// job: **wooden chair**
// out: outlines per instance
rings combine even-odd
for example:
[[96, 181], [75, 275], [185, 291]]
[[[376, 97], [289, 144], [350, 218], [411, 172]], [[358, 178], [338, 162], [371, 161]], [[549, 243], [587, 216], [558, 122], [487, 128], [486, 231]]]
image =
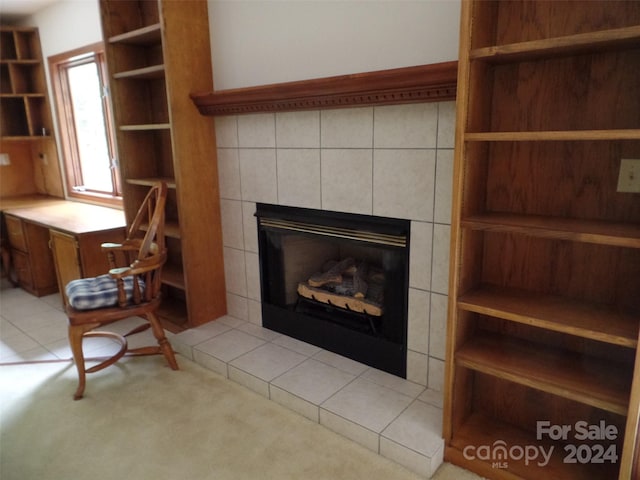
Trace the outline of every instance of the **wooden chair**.
[[[161, 301], [161, 271], [167, 257], [164, 236], [164, 210], [168, 186], [163, 182], [158, 182], [149, 191], [127, 233], [126, 240], [121, 244], [110, 243], [102, 244], [102, 249], [106, 252], [111, 268], [107, 274], [92, 278], [73, 280], [66, 287], [68, 302], [66, 309], [69, 321], [68, 336], [79, 378], [79, 383], [74, 396], [75, 400], [83, 398], [86, 374], [101, 370], [113, 364], [125, 354], [138, 355], [163, 354], [173, 371], [178, 369], [173, 350], [165, 335], [156, 313]], [[120, 343], [120, 349], [116, 354], [94, 366], [86, 369], [82, 343], [85, 337], [106, 337], [114, 339]], [[124, 335], [94, 329], [133, 316], [144, 317], [149, 322]], [[159, 345], [132, 349], [128, 348], [126, 337], [134, 333], [138, 333], [150, 327]]]

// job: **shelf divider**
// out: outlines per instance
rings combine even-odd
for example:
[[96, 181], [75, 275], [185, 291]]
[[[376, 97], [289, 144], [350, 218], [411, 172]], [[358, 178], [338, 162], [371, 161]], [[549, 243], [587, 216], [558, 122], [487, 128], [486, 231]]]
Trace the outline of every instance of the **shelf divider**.
[[630, 313], [620, 312], [609, 306], [568, 299], [557, 296], [539, 294], [508, 288], [486, 285], [461, 296], [457, 303], [459, 309], [571, 335], [631, 348], [637, 348], [638, 334], [640, 319]]
[[621, 415], [627, 415], [631, 380], [631, 376], [628, 368], [615, 368], [610, 361], [605, 366], [604, 361], [582, 355], [558, 351], [513, 338], [498, 335], [478, 334], [475, 338], [465, 343], [456, 353], [456, 364], [463, 367], [572, 400]]
[[479, 230], [521, 234], [544, 238], [634, 248], [640, 248], [640, 224], [621, 223], [532, 215], [524, 215], [504, 213], [485, 213], [466, 217], [461, 222], [461, 226], [475, 230]]
[[485, 47], [472, 50], [469, 55], [471, 60], [485, 60], [493, 62], [510, 62], [532, 60], [539, 58], [545, 58], [564, 55], [573, 55], [621, 47], [636, 48], [640, 45], [640, 25], [621, 28], [604, 30], [532, 41]]

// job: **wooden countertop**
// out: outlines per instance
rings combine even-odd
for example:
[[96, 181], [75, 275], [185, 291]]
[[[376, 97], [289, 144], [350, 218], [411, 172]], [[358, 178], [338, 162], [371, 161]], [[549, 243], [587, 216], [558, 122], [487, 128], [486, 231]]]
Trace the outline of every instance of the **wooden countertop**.
[[51, 228], [75, 235], [122, 228], [126, 226], [125, 216], [122, 210], [48, 197], [29, 196], [0, 199], [0, 207], [3, 212], [44, 227]]

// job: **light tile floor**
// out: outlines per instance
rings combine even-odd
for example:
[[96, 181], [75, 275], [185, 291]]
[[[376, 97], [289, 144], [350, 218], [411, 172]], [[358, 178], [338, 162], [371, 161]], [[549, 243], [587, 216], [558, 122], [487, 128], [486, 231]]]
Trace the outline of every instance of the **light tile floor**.
[[[227, 316], [194, 329], [168, 336], [176, 352], [360, 444], [428, 478], [432, 476], [442, 462], [443, 451], [442, 428], [442, 394], [351, 360], [250, 323]], [[23, 361], [67, 359], [71, 357], [67, 341], [67, 323], [58, 294], [37, 298], [20, 289], [10, 288], [3, 279], [0, 295], [0, 363]], [[85, 339], [85, 355], [100, 356], [115, 347], [109, 339]], [[138, 317], [112, 324], [112, 330], [122, 333], [143, 322]], [[148, 331], [129, 338], [130, 346], [136, 346], [153, 343], [152, 334]]]

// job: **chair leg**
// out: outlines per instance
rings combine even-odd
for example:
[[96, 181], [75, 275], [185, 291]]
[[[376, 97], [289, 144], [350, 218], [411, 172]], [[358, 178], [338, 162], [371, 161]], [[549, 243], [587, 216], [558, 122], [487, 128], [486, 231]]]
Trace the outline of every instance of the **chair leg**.
[[149, 312], [145, 315], [151, 325], [153, 333], [158, 342], [161, 351], [172, 369], [177, 371], [179, 368], [172, 347], [166, 337], [163, 329], [157, 316], [153, 312]]
[[68, 330], [68, 334], [69, 342], [73, 357], [78, 373], [78, 386], [74, 396], [74, 400], [78, 400], [83, 397], [86, 381], [86, 371], [82, 345], [84, 333], [90, 330], [94, 326], [90, 325], [81, 325], [77, 326], [73, 325], [69, 325]]

